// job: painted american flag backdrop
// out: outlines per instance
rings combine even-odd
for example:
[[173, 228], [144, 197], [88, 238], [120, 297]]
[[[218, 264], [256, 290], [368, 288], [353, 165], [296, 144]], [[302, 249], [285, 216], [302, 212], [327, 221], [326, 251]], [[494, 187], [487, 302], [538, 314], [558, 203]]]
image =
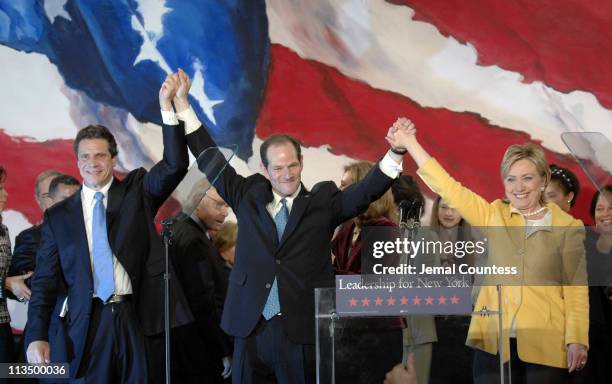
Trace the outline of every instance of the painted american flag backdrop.
[[[573, 213], [588, 222], [587, 206], [593, 189], [561, 141], [560, 134], [569, 131], [596, 131], [612, 138], [612, 2], [592, 0], [489, 0], [471, 1], [449, 0], [239, 0], [217, 1], [183, 0], [24, 0], [0, 2], [0, 84], [0, 163], [8, 168], [9, 205], [3, 216], [13, 236], [42, 217], [33, 199], [33, 181], [40, 171], [51, 168], [78, 176], [71, 142], [78, 129], [93, 122], [109, 126], [120, 142], [119, 169], [124, 171], [140, 166], [149, 167], [161, 157], [160, 115], [156, 92], [165, 76], [181, 67], [193, 78], [191, 104], [219, 144], [239, 144], [238, 158], [233, 162], [241, 173], [258, 172], [258, 145], [271, 133], [285, 132], [295, 136], [306, 145], [304, 180], [308, 187], [322, 179], [339, 180], [342, 168], [350, 159], [377, 160], [387, 148], [383, 135], [398, 115], [408, 116], [416, 123], [422, 143], [459, 180], [490, 200], [503, 195], [498, 167], [505, 147], [531, 140], [544, 145], [550, 161], [576, 171], [584, 187]], [[403, 166], [409, 174], [415, 167], [409, 160]]]

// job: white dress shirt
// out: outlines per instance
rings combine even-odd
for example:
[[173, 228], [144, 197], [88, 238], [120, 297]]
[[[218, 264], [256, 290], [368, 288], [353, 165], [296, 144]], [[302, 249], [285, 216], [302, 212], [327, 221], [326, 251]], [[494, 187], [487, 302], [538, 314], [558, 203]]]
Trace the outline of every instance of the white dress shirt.
[[[95, 203], [94, 195], [97, 191], [90, 188], [83, 184], [81, 195], [83, 212], [88, 244], [91, 265], [93, 270], [93, 263], [92, 246], [93, 242], [92, 237], [92, 230], [93, 210]], [[113, 294], [122, 295], [132, 294], [132, 287], [130, 279], [126, 271], [113, 252], [113, 265], [115, 289]], [[103, 203], [106, 210], [108, 200], [108, 192], [114, 178], [111, 181], [99, 190], [104, 196]]]
[[297, 189], [291, 196], [284, 197], [276, 193], [273, 189], [273, 200], [266, 205], [266, 209], [270, 215], [273, 219], [276, 215], [282, 208], [281, 200], [284, 198], [286, 199], [286, 203], [289, 213], [291, 212], [292, 206], [295, 199], [299, 194], [301, 190], [301, 185], [299, 185]]

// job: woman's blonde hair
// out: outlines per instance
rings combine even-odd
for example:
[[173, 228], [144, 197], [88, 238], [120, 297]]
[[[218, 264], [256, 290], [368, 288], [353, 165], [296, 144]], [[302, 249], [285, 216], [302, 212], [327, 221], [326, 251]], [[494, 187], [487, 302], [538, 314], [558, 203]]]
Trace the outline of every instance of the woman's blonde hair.
[[221, 252], [229, 249], [236, 244], [238, 227], [236, 223], [228, 221], [228, 222], [223, 223], [219, 230], [213, 235], [213, 243], [217, 250]]
[[[358, 218], [363, 224], [382, 217], [385, 217], [390, 220], [397, 222], [397, 211], [394, 203], [393, 196], [389, 188], [382, 197], [370, 204], [366, 212], [362, 213]], [[358, 161], [349, 164], [344, 167], [344, 172], [349, 172], [351, 175], [354, 183], [361, 181], [368, 173], [373, 168], [374, 164], [367, 161]]]
[[[515, 144], [508, 147], [503, 157], [501, 165], [501, 173], [502, 181], [505, 179], [512, 165], [519, 160], [526, 159], [530, 161], [535, 165], [537, 173], [544, 179], [544, 183], [543, 187], [546, 187], [550, 180], [551, 176], [550, 168], [546, 159], [544, 151], [541, 146], [531, 143], [526, 143], [524, 144]], [[540, 200], [541, 205], [545, 203], [543, 190], [540, 192]]]

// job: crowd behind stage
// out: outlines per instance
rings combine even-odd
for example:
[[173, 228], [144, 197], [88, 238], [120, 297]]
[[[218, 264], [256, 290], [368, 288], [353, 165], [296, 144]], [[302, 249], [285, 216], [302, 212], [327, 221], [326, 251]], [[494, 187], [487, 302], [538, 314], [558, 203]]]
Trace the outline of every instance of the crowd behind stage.
[[[595, 265], [609, 266], [612, 255], [612, 185], [605, 186], [593, 194], [590, 213], [596, 225], [575, 238], [564, 239], [561, 247], [549, 227], [583, 227], [571, 212], [580, 191], [578, 179], [570, 170], [547, 163], [543, 150], [535, 144], [512, 145], [505, 153], [500, 169], [505, 198], [488, 202], [451, 177], [418, 142], [416, 127], [407, 119], [399, 117], [386, 134], [389, 150], [378, 164], [358, 160], [346, 166], [336, 183], [322, 182], [308, 191], [301, 182], [303, 163], [300, 144], [288, 135], [272, 135], [261, 147], [263, 175], [239, 176], [230, 166], [197, 205], [195, 211], [174, 224], [171, 257], [173, 280], [172, 297], [176, 304], [171, 333], [171, 377], [175, 383], [315, 383], [314, 318], [313, 288], [336, 275], [361, 274], [362, 229], [371, 226], [396, 227], [406, 206], [425, 207], [425, 200], [413, 176], [401, 175], [402, 161], [416, 161], [419, 176], [436, 195], [430, 217], [423, 217], [421, 208], [412, 217], [428, 223], [440, 241], [468, 241], [480, 236], [472, 227], [523, 227], [519, 248], [528, 249], [523, 260], [546, 259], [568, 262], [578, 251], [588, 262], [574, 267], [588, 279]], [[70, 378], [76, 382], [162, 382], [164, 377], [162, 321], [152, 321], [152, 311], [162, 299], [161, 245], [151, 218], [186, 172], [188, 147], [194, 155], [214, 144], [188, 103], [190, 81], [181, 70], [167, 78], [158, 94], [164, 125], [164, 159], [149, 171], [135, 170], [119, 181], [112, 174], [118, 150], [113, 135], [103, 126], [89, 126], [80, 131], [75, 140], [75, 154], [83, 182], [53, 170], [42, 171], [33, 185], [34, 198], [44, 215], [44, 220], [18, 234], [13, 248], [7, 227], [0, 221], [0, 363], [70, 363]], [[336, 383], [497, 383], [500, 351], [514, 383], [608, 383], [612, 374], [612, 286], [581, 285], [548, 287], [514, 286], [502, 290], [507, 335], [499, 348], [496, 319], [477, 316], [418, 316], [358, 319], [337, 336]], [[22, 335], [12, 333], [6, 299], [29, 302], [28, 321]], [[494, 287], [481, 287], [475, 295], [475, 308], [496, 308]], [[425, 263], [442, 266], [478, 263], [476, 255], [468, 254], [463, 259], [439, 255]], [[3, 186], [12, 171], [0, 166], [0, 213], [6, 206], [9, 193]], [[225, 221], [231, 208], [239, 223]], [[612, 270], [595, 273], [611, 276]]]

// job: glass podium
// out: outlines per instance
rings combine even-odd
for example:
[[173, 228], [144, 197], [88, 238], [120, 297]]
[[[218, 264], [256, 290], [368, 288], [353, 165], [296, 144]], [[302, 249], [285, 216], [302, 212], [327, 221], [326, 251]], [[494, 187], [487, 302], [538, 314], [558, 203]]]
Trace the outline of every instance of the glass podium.
[[[414, 308], [417, 313], [413, 314], [411, 309], [405, 309], [401, 316], [386, 316], [379, 313], [347, 313], [337, 300], [347, 300], [349, 307], [356, 302], [337, 294], [337, 288], [315, 288], [315, 295], [317, 384], [368, 383], [383, 383], [386, 373], [399, 363], [406, 363], [407, 353], [418, 349], [420, 344], [436, 342], [434, 316], [438, 314], [443, 315], [444, 319], [455, 318], [465, 324], [469, 322], [469, 316], [479, 316], [486, 317], [497, 324], [498, 330], [502, 328], [501, 311], [484, 308], [477, 312], [472, 312], [472, 288], [460, 288], [445, 291], [447, 297], [442, 296], [440, 292], [433, 292], [434, 288], [424, 289], [419, 293], [404, 295], [403, 293], [382, 295], [379, 299], [386, 305], [390, 303], [399, 306], [403, 305], [408, 308]], [[440, 302], [446, 300], [450, 304], [452, 299], [468, 299], [468, 303], [453, 311], [441, 308]], [[459, 335], [454, 340], [461, 340], [456, 345], [458, 353], [474, 353], [464, 346], [467, 333], [463, 336]], [[502, 372], [503, 363], [500, 356], [499, 363], [499, 382], [504, 383]], [[373, 295], [369, 305], [376, 306], [377, 295]], [[418, 296], [422, 309], [416, 311]], [[353, 298], [360, 301], [359, 306], [366, 297]], [[502, 330], [499, 334], [501, 338], [507, 330]], [[498, 302], [501, 303], [501, 292], [499, 291]], [[426, 294], [427, 290], [432, 290], [431, 295]], [[471, 374], [472, 366], [466, 368]], [[434, 338], [430, 336], [433, 327]]]

